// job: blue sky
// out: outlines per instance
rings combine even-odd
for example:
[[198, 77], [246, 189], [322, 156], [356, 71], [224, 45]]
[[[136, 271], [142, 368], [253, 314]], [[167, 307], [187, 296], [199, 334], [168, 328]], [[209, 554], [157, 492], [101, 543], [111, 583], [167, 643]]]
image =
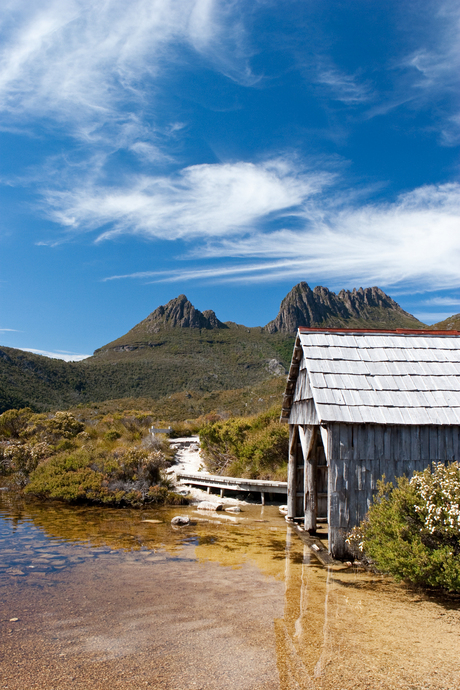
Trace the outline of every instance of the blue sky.
[[312, 1], [122, 0], [36, 0], [3, 0], [0, 24], [0, 236], [1, 344], [71, 357], [86, 354], [127, 331], [157, 306], [184, 292], [199, 310], [213, 308], [220, 319], [261, 326], [276, 316], [281, 299], [300, 279], [336, 290], [378, 285], [424, 322], [433, 323], [460, 311], [460, 196], [458, 147], [460, 142], [460, 9], [457, 2]]

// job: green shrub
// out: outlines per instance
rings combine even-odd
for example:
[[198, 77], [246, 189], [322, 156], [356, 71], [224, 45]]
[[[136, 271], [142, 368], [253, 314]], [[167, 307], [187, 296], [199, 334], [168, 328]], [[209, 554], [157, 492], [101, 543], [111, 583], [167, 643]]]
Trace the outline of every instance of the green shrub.
[[19, 410], [15, 409], [11, 409], [4, 412], [0, 416], [0, 438], [6, 439], [13, 438], [18, 438], [23, 431], [27, 426], [29, 420], [33, 414], [32, 410], [29, 408], [24, 408]]
[[450, 591], [460, 591], [460, 466], [457, 462], [446, 466], [440, 463], [434, 465], [433, 469], [415, 473], [410, 481], [405, 477], [398, 479], [396, 488], [390, 483], [380, 482], [377, 499], [370, 508], [367, 518], [349, 536], [348, 543], [361, 551], [376, 564], [379, 569], [411, 583], [433, 587], [441, 587]]
[[115, 429], [109, 429], [104, 435], [104, 439], [110, 442], [112, 442], [120, 438], [121, 437], [121, 433]]
[[285, 481], [287, 474], [288, 436], [288, 427], [279, 423], [279, 417], [280, 409], [276, 407], [269, 411], [253, 417], [238, 417], [205, 425], [200, 431], [201, 444], [208, 467], [213, 472], [230, 476], [234, 476]]
[[104, 475], [91, 468], [93, 458], [86, 450], [78, 450], [71, 454], [64, 453], [53, 456], [38, 466], [31, 474], [29, 482], [24, 491], [44, 498], [59, 499], [72, 502], [84, 499], [102, 501], [104, 491], [103, 486]]
[[169, 482], [163, 475], [167, 462], [161, 451], [138, 448], [127, 448], [121, 447], [112, 452], [97, 450], [93, 448], [79, 448], [70, 453], [63, 452], [55, 455], [40, 463], [31, 471], [25, 493], [31, 494], [44, 498], [57, 499], [69, 502], [88, 502], [112, 505], [128, 505], [136, 507], [149, 503], [187, 503], [186, 499], [171, 492]]
[[32, 443], [16, 441], [2, 446], [0, 460], [0, 474], [10, 475], [10, 481], [11, 485], [21, 488], [27, 484], [29, 474], [38, 466], [38, 464], [53, 453], [53, 448], [44, 442]]
[[55, 444], [64, 439], [70, 440], [74, 438], [85, 429], [85, 425], [74, 417], [70, 412], [62, 411], [57, 411], [55, 415], [35, 414], [29, 416], [27, 426], [22, 431], [21, 438], [31, 438]]

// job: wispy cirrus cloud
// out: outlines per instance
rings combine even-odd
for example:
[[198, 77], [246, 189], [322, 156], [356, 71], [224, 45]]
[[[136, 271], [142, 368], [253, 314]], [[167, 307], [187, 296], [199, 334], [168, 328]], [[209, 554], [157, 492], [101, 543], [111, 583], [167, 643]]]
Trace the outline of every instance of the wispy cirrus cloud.
[[425, 35], [419, 47], [409, 53], [401, 60], [399, 67], [412, 76], [409, 84], [405, 80], [401, 86], [406, 90], [410, 86], [409, 98], [413, 107], [430, 106], [437, 102], [436, 111], [437, 128], [441, 136], [441, 143], [448, 146], [456, 145], [460, 140], [460, 102], [458, 97], [460, 65], [460, 44], [459, 40], [460, 24], [460, 8], [457, 2], [447, 0], [441, 3], [429, 3], [425, 9], [427, 20]]
[[[416, 286], [423, 290], [460, 287], [460, 184], [448, 184], [436, 186], [425, 186], [402, 195], [392, 203], [371, 203], [355, 207], [340, 197], [340, 203], [317, 193], [296, 210], [302, 226], [263, 232], [254, 222], [251, 230], [247, 222], [238, 228], [225, 227], [225, 232], [203, 234], [204, 241], [194, 252], [193, 260], [200, 256], [209, 260], [240, 259], [237, 263], [220, 265], [184, 267], [168, 271], [145, 271], [111, 278], [136, 278], [144, 280], [170, 282], [190, 280], [208, 280], [218, 282], [264, 282], [308, 275], [344, 282], [350, 281], [389, 286]], [[207, 202], [212, 204], [212, 199], [208, 197]]]
[[460, 306], [460, 298], [445, 296], [447, 297], [434, 297], [424, 301], [423, 303], [424, 305], [439, 306]]
[[[112, 141], [114, 136], [130, 141], [154, 139], [157, 122], [152, 121], [158, 89], [157, 78], [182, 61], [181, 49], [205, 58], [214, 68], [222, 70], [243, 83], [253, 81], [242, 39], [241, 23], [235, 13], [233, 4], [227, 5], [219, 0], [133, 0], [128, 4], [119, 0], [107, 0], [103, 3], [95, 3], [89, 0], [40, 0], [32, 5], [24, 0], [18, 0], [5, 8], [0, 26], [0, 109], [3, 113], [4, 126], [8, 126], [8, 117], [16, 128], [38, 118], [60, 122], [66, 132], [85, 142]], [[145, 146], [138, 149], [141, 155], [153, 155]]]
[[333, 100], [336, 100], [348, 105], [355, 105], [367, 102], [373, 98], [373, 89], [369, 82], [362, 80], [358, 74], [348, 74], [333, 66], [318, 66], [314, 81], [325, 89]]

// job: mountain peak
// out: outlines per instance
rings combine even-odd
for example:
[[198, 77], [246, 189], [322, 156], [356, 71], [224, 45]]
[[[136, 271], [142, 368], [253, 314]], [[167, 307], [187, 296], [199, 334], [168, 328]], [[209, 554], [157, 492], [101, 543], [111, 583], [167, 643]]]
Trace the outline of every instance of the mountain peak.
[[322, 286], [317, 286], [312, 290], [306, 282], [299, 282], [288, 294], [283, 300], [277, 317], [265, 326], [265, 330], [270, 333], [281, 332], [294, 334], [298, 327], [351, 327], [363, 327], [363, 320], [368, 328], [395, 328], [399, 327], [414, 328], [421, 328], [425, 326], [409, 313], [404, 311], [394, 300], [377, 287], [342, 290], [337, 294]]
[[160, 306], [156, 309], [143, 321], [139, 325], [145, 325], [149, 332], [158, 332], [166, 328], [185, 328], [204, 329], [227, 328], [227, 326], [220, 321], [212, 310], [208, 310], [202, 313], [194, 307], [184, 294], [182, 294], [171, 300], [164, 306]]

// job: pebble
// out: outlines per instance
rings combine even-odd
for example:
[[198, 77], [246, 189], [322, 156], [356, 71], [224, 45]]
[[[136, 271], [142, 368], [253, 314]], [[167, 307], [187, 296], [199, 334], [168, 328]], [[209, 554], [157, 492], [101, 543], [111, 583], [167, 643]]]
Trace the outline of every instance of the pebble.
[[223, 503], [214, 503], [210, 501], [202, 501], [196, 506], [197, 510], [218, 511], [222, 511], [223, 509]]
[[184, 526], [190, 524], [190, 520], [189, 516], [176, 516], [172, 518], [171, 523], [173, 525], [177, 525]]

